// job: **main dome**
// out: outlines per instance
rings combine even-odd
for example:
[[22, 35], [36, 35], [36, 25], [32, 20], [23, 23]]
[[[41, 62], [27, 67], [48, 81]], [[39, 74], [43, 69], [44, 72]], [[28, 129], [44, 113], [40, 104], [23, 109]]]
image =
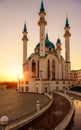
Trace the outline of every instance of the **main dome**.
[[[49, 34], [46, 34], [45, 45], [46, 48], [51, 47], [51, 48], [55, 48], [55, 46], [50, 40], [49, 42], [48, 35]], [[35, 49], [41, 48], [40, 47], [40, 42], [36, 45]]]

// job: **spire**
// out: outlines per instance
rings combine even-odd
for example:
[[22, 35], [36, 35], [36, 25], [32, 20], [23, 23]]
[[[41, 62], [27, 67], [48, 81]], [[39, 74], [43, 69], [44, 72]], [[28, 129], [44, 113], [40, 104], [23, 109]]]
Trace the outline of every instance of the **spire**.
[[43, 0], [41, 2], [40, 12], [44, 12], [45, 9], [44, 8]]
[[59, 45], [61, 42], [61, 41], [58, 37], [57, 42]]
[[25, 20], [23, 32], [27, 32], [26, 22]]
[[68, 16], [66, 18], [66, 22], [65, 26], [68, 27], [69, 27]]
[[48, 33], [46, 33], [46, 40], [48, 40]]

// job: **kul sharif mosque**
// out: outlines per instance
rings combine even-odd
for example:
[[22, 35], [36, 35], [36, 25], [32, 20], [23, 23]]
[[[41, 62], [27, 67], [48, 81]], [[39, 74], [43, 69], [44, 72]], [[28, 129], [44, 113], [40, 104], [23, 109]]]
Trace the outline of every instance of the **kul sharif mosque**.
[[65, 60], [61, 54], [62, 50], [61, 44], [62, 46], [61, 40], [58, 38], [55, 46], [54, 43], [50, 41], [48, 34], [49, 33], [45, 33], [45, 28], [47, 24], [47, 22], [45, 18], [46, 16], [46, 12], [45, 10], [43, 0], [41, 3], [39, 14], [39, 20], [38, 22], [40, 39], [38, 44], [35, 46], [34, 51], [29, 57], [27, 57], [27, 53], [28, 47], [27, 48], [28, 42], [28, 38], [27, 34], [28, 34], [27, 30], [26, 23], [24, 24], [23, 35], [22, 42], [23, 40], [23, 71], [24, 79], [22, 80], [18, 79], [18, 84], [17, 88], [19, 92], [33, 92], [42, 94], [43, 93], [48, 93], [54, 90], [61, 90], [69, 87], [70, 85], [71, 87], [70, 74], [71, 69], [70, 54], [70, 36], [71, 36], [70, 32], [70, 28], [68, 18], [67, 16], [66, 21], [64, 29], [65, 33], [64, 32], [65, 44]]

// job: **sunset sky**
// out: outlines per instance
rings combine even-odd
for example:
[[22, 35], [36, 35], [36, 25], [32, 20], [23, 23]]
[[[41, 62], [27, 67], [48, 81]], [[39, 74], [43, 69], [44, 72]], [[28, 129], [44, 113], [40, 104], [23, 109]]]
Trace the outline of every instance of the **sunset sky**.
[[[23, 28], [25, 20], [26, 19], [28, 34], [28, 40], [29, 38], [28, 45], [28, 56], [32, 53], [34, 52], [34, 48], [39, 41], [39, 28], [37, 24], [37, 23], [39, 19], [39, 15], [38, 15], [40, 8], [41, 0], [0, 0], [0, 81], [13, 81], [17, 79], [17, 75], [19, 74], [20, 76], [22, 73], [22, 49], [23, 51], [22, 44], [22, 36]], [[46, 31], [48, 32], [49, 36], [49, 40], [56, 44], [56, 43], [58, 36], [60, 37], [62, 44], [62, 54], [64, 57], [65, 59], [65, 40], [63, 36], [64, 34], [64, 30], [65, 22], [67, 14], [68, 14], [69, 22], [71, 28], [70, 30], [72, 37], [71, 35], [70, 45], [71, 65], [71, 69], [81, 69], [81, 0], [43, 0], [46, 13], [46, 18], [47, 22]]]

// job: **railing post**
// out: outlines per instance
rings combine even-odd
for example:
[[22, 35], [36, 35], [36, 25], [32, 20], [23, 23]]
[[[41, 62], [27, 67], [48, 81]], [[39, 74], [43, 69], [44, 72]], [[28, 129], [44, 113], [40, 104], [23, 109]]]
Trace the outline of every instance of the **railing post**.
[[40, 101], [38, 99], [36, 105], [37, 111], [41, 110], [40, 109]]

